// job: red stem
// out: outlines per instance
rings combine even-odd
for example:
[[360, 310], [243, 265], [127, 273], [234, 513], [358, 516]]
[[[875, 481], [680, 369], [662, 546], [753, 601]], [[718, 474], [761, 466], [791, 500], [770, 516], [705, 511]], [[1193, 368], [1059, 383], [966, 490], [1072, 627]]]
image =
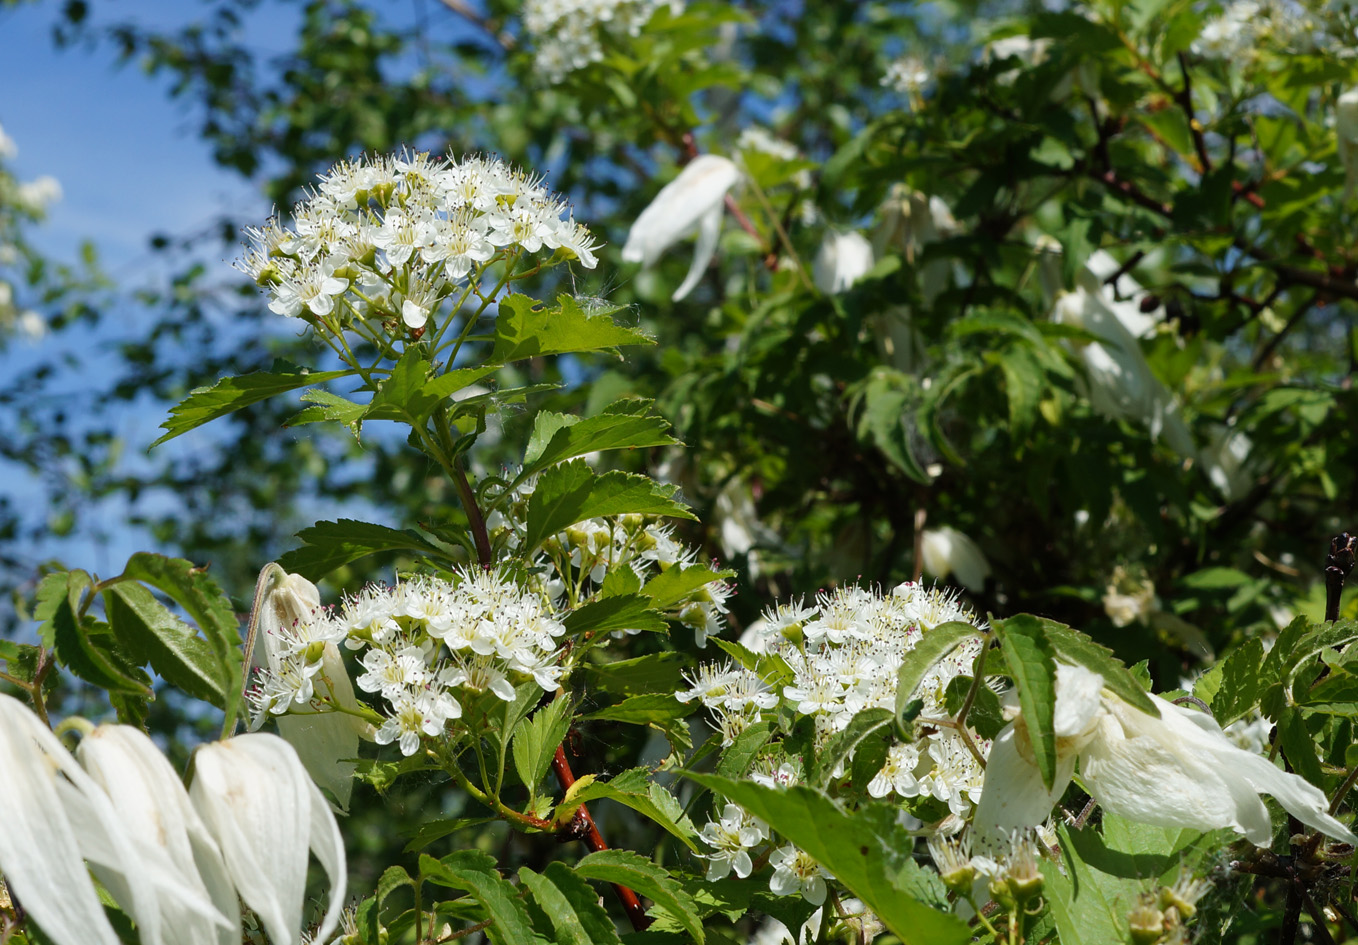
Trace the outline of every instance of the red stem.
[[[646, 916], [638, 896], [634, 891], [624, 885], [613, 883], [612, 885], [629, 919], [635, 930], [642, 931], [649, 927], [651, 919]], [[583, 822], [585, 828], [583, 840], [592, 852], [610, 849], [585, 806], [581, 805], [577, 814]], [[576, 780], [565, 754], [564, 746], [558, 746], [552, 762], [553, 770], [563, 791], [567, 791]]]

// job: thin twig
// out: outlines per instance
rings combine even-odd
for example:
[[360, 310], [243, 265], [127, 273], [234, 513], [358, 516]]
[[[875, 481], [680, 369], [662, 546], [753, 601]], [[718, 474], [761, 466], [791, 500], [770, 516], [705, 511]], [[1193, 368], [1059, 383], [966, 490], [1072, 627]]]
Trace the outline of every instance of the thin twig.
[[1355, 566], [1355, 550], [1358, 546], [1358, 538], [1346, 531], [1332, 539], [1325, 572], [1327, 597], [1325, 619], [1328, 623], [1338, 621], [1343, 586], [1346, 579]]
[[1202, 125], [1196, 120], [1193, 107], [1191, 85], [1187, 58], [1181, 50], [1177, 56], [1182, 76], [1182, 86], [1175, 94], [1175, 98], [1184, 112], [1189, 125], [1202, 173], [1208, 173], [1212, 169], [1210, 159], [1206, 148]]

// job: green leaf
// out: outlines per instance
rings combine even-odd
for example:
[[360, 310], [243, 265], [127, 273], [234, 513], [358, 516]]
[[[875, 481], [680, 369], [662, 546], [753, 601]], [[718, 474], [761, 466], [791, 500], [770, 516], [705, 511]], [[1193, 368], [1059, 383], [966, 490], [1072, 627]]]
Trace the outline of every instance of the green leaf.
[[224, 710], [227, 721], [234, 721], [239, 713], [242, 684], [242, 661], [240, 625], [230, 600], [204, 568], [198, 568], [188, 561], [149, 553], [136, 553], [129, 559], [124, 569], [123, 578], [144, 583], [160, 591], [184, 609], [208, 643], [221, 669], [225, 700]]
[[399, 888], [408, 887], [414, 889], [416, 884], [403, 867], [399, 866], [389, 866], [379, 879], [375, 889], [375, 896], [378, 906], [382, 905], [390, 894]]
[[742, 667], [755, 673], [762, 680], [776, 691], [793, 680], [795, 674], [784, 658], [776, 653], [755, 654], [737, 642], [714, 637], [709, 640], [733, 658]]
[[1286, 707], [1277, 720], [1277, 733], [1278, 741], [1284, 755], [1294, 771], [1313, 785], [1323, 786], [1325, 781], [1315, 743], [1311, 733], [1308, 729], [1301, 711], [1294, 707]]
[[1059, 622], [1027, 615], [1018, 615], [1003, 622], [1007, 625], [1024, 626], [1040, 625], [1043, 633], [1057, 654], [1066, 662], [1084, 667], [1102, 676], [1105, 686], [1125, 701], [1155, 718], [1160, 718], [1159, 709], [1124, 664], [1113, 655], [1111, 650], [1096, 643], [1087, 635]]
[[401, 422], [422, 430], [426, 421], [443, 400], [453, 393], [471, 385], [496, 370], [498, 365], [483, 365], [455, 370], [431, 377], [431, 364], [422, 357], [420, 348], [412, 346], [406, 349], [388, 377], [382, 381], [363, 413], [363, 420], [385, 420]]
[[653, 862], [627, 850], [602, 850], [585, 856], [575, 867], [575, 872], [585, 879], [614, 883], [627, 887], [648, 898], [680, 924], [694, 942], [703, 945], [705, 937], [700, 918], [693, 900], [670, 876], [667, 871], [657, 866]]
[[1236, 569], [1224, 567], [1210, 567], [1190, 574], [1181, 579], [1180, 583], [1185, 587], [1196, 590], [1214, 590], [1235, 588], [1254, 580], [1250, 575]]
[[431, 882], [468, 891], [485, 909], [492, 924], [484, 931], [489, 941], [506, 945], [525, 945], [536, 940], [526, 906], [518, 896], [517, 890], [497, 872], [493, 858], [479, 851], [463, 850], [438, 860], [424, 854], [419, 857], [420, 876]]
[[188, 694], [220, 708], [225, 708], [230, 669], [220, 663], [210, 644], [191, 627], [175, 616], [142, 585], [123, 580], [106, 587], [103, 592], [106, 613], [113, 633], [134, 648], [160, 677]]
[[520, 724], [514, 732], [511, 747], [515, 766], [523, 783], [536, 795], [536, 789], [543, 779], [557, 748], [566, 737], [572, 722], [572, 706], [570, 698], [558, 697], [541, 709], [526, 724]]
[[[828, 789], [834, 770], [841, 764], [846, 764], [865, 740], [880, 736], [889, 730], [895, 720], [896, 714], [886, 708], [866, 708], [857, 713], [841, 731], [835, 734], [825, 746], [817, 753], [815, 766], [807, 782], [822, 790]], [[866, 790], [866, 784], [855, 783], [855, 787]], [[873, 773], [880, 769], [880, 763]]]
[[999, 358], [999, 365], [1004, 376], [1011, 426], [1020, 441], [1025, 437], [1037, 413], [1037, 406], [1045, 386], [1045, 375], [1040, 364], [1024, 344], [1010, 344]]
[[[111, 651], [98, 640], [100, 624], [90, 616], [81, 614], [81, 604], [92, 583], [90, 576], [82, 571], [71, 571], [47, 576], [44, 580], [44, 599], [55, 600], [50, 619], [51, 635], [50, 645], [55, 651], [58, 660], [80, 678], [111, 693], [127, 694], [141, 698], [149, 698], [152, 694], [149, 686], [130, 675]], [[53, 597], [59, 587], [61, 591], [60, 597]]]
[[859, 389], [851, 404], [857, 416], [855, 429], [858, 437], [872, 444], [894, 465], [909, 478], [922, 484], [928, 484], [932, 480], [915, 456], [911, 447], [911, 429], [907, 421], [911, 406], [919, 400], [919, 395], [906, 385], [912, 381], [897, 372], [878, 367]]
[[659, 610], [665, 610], [689, 598], [694, 591], [710, 583], [735, 577], [737, 572], [730, 570], [715, 571], [703, 565], [695, 564], [687, 566], [671, 566], [654, 577], [641, 588], [641, 593], [651, 598], [653, 607]]
[[166, 432], [150, 445], [151, 449], [190, 430], [264, 399], [302, 387], [354, 374], [351, 370], [308, 372], [279, 360], [271, 372], [257, 372], [240, 376], [223, 378], [212, 386], [195, 389], [182, 401], [170, 409], [170, 417], [160, 425]]
[[622, 631], [643, 631], [665, 633], [669, 628], [663, 616], [655, 610], [653, 601], [648, 597], [637, 594], [628, 594], [607, 597], [589, 602], [567, 615], [562, 622], [569, 634], [575, 636], [587, 632], [600, 633], [617, 630]]
[[922, 634], [912, 649], [905, 653], [898, 673], [895, 708], [898, 724], [903, 732], [909, 730], [903, 719], [904, 712], [919, 685], [930, 669], [965, 640], [980, 635], [975, 626], [960, 620], [941, 624]]
[[1261, 641], [1252, 637], [1236, 648], [1194, 684], [1193, 694], [1207, 702], [1215, 718], [1223, 727], [1249, 714], [1258, 703], [1261, 693], [1260, 667], [1264, 664], [1265, 654]]
[[662, 417], [611, 414], [607, 413], [585, 419], [544, 411], [537, 415], [522, 469], [515, 481], [516, 485], [541, 470], [551, 465], [598, 451], [674, 445], [680, 442], [669, 435], [669, 422]]
[[994, 628], [1000, 640], [1001, 650], [1016, 685], [1022, 713], [1030, 737], [1035, 760], [1045, 786], [1050, 790], [1055, 782], [1057, 762], [1054, 726], [1055, 692], [1055, 651], [1040, 622], [1033, 619], [1024, 620], [1022, 615], [1011, 620], [995, 621]]
[[313, 389], [303, 393], [301, 400], [317, 405], [302, 410], [286, 421], [283, 426], [289, 427], [324, 421], [336, 421], [348, 427], [356, 440], [360, 437], [362, 421], [368, 405], [354, 402], [323, 389]]
[[677, 801], [668, 790], [650, 780], [649, 769], [643, 767], [626, 770], [607, 782], [597, 780], [585, 786], [572, 797], [572, 808], [599, 799], [614, 800], [652, 820], [695, 852], [701, 852], [694, 840], [697, 832]]
[[406, 853], [416, 852], [425, 848], [430, 844], [461, 830], [496, 822], [498, 817], [460, 817], [456, 818], [443, 818], [424, 822], [419, 825], [402, 851]]
[[824, 794], [804, 785], [783, 790], [764, 787], [754, 783], [691, 773], [687, 777], [723, 795], [766, 823], [829, 870], [853, 895], [862, 900], [905, 945], [964, 945], [972, 940], [971, 930], [959, 919], [934, 908], [904, 892], [902, 886], [912, 884], [919, 869], [912, 859], [913, 839], [895, 821], [894, 813], [873, 808], [874, 816], [849, 815]]
[[677, 486], [660, 484], [646, 477], [615, 471], [597, 475], [580, 459], [569, 463], [552, 467], [543, 473], [529, 502], [525, 539], [526, 551], [536, 549], [544, 539], [577, 522], [596, 517], [633, 513], [694, 519], [688, 508], [673, 498], [677, 490]]
[[769, 721], [761, 721], [746, 727], [723, 752], [714, 772], [721, 777], [735, 779], [742, 779], [748, 774], [760, 752], [773, 737], [773, 723]]
[[607, 693], [626, 696], [648, 693], [674, 693], [685, 686], [681, 671], [689, 663], [685, 655], [675, 652], [661, 652], [631, 659], [602, 664], [588, 664], [583, 668], [592, 678], [594, 686]]
[[299, 574], [315, 582], [337, 568], [372, 554], [397, 551], [407, 551], [452, 562], [459, 558], [413, 529], [396, 529], [381, 525], [346, 519], [335, 521], [322, 521], [299, 532], [297, 536], [304, 544], [280, 557], [278, 562], [287, 572]]
[[523, 294], [510, 294], [501, 300], [495, 326], [495, 340], [488, 360], [498, 365], [529, 358], [569, 352], [612, 351], [622, 345], [654, 344], [654, 340], [640, 330], [625, 328], [614, 323], [610, 316], [617, 308], [591, 315], [583, 312], [573, 297], [564, 294], [558, 297], [556, 307], [538, 307], [541, 303]]
[[615, 926], [599, 904], [598, 896], [585, 880], [577, 875], [563, 863], [553, 861], [540, 875], [526, 866], [519, 869], [520, 880], [530, 891], [552, 923], [559, 945], [606, 945], [610, 943], [620, 943]]

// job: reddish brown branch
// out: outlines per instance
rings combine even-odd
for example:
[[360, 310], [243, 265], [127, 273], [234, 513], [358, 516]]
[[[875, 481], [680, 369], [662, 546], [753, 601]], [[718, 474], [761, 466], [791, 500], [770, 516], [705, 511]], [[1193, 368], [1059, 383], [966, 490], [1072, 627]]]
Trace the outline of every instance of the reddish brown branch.
[[[614, 882], [612, 885], [629, 919], [635, 930], [642, 931], [649, 927], [651, 920], [646, 916], [638, 896], [632, 889]], [[581, 805], [576, 816], [582, 821], [583, 831], [582, 839], [592, 852], [610, 849], [585, 806]], [[565, 754], [564, 745], [557, 747], [552, 763], [552, 768], [563, 791], [567, 791], [576, 780]]]

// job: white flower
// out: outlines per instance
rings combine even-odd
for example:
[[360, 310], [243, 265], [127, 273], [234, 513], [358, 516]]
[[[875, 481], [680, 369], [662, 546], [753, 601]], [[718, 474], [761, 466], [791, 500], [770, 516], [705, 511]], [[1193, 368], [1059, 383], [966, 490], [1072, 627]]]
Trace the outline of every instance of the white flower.
[[1259, 846], [1268, 846], [1273, 828], [1260, 794], [1268, 793], [1301, 822], [1347, 843], [1358, 843], [1358, 837], [1327, 812], [1328, 801], [1321, 789], [1230, 742], [1211, 716], [1150, 696], [1161, 714], [1159, 720], [1127, 703], [1103, 686], [1103, 677], [1084, 668], [1057, 664], [1055, 722], [1057, 773], [1051, 791], [1045, 789], [1032, 753], [1027, 727], [1021, 715], [1001, 731], [990, 750], [983, 793], [974, 822], [977, 840], [993, 849], [1019, 829], [1044, 822], [1071, 779], [1078, 758], [1083, 786], [1105, 810], [1131, 820], [1161, 826], [1208, 830], [1231, 828]]
[[813, 264], [813, 282], [824, 294], [839, 294], [846, 291], [875, 265], [872, 245], [857, 231], [843, 232], [832, 231], [826, 234]]
[[1124, 567], [1120, 565], [1115, 568], [1102, 600], [1105, 612], [1116, 627], [1126, 627], [1133, 623], [1148, 624], [1152, 613], [1160, 607], [1153, 582], [1143, 576], [1139, 578], [1130, 575]]
[[775, 895], [784, 896], [799, 892], [808, 903], [818, 907], [824, 902], [827, 892], [825, 878], [827, 874], [807, 853], [790, 844], [771, 852], [768, 863], [775, 868], [770, 881], [770, 889]]
[[725, 197], [740, 178], [740, 172], [734, 163], [723, 157], [708, 154], [695, 157], [673, 181], [666, 185], [633, 224], [622, 253], [623, 260], [652, 266], [671, 245], [697, 231], [693, 262], [684, 281], [671, 297], [673, 301], [682, 300], [697, 284], [714, 254], [721, 226]]
[[163, 940], [173, 945], [208, 945], [240, 941], [239, 908], [236, 893], [216, 843], [192, 805], [175, 770], [147, 736], [135, 727], [103, 724], [83, 738], [76, 753], [83, 767], [108, 795], [145, 872], [155, 888]]
[[52, 732], [18, 700], [0, 693], [0, 843], [0, 868], [11, 891], [50, 940], [60, 945], [116, 945], [121, 940], [109, 924], [83, 861], [87, 857], [116, 901], [138, 921], [143, 942], [161, 942], [161, 915], [154, 888], [118, 813], [95, 781], [76, 763]]
[[749, 876], [753, 869], [753, 863], [748, 851], [767, 839], [767, 826], [735, 804], [727, 803], [724, 808], [720, 821], [709, 821], [702, 829], [700, 836], [703, 841], [714, 848], [717, 852], [706, 856], [709, 861], [706, 879], [710, 882], [725, 878], [733, 869], [738, 877], [743, 879]]
[[329, 907], [314, 938], [325, 941], [336, 927], [346, 888], [345, 855], [342, 839], [330, 808], [306, 772], [292, 747], [280, 738], [265, 734], [249, 734], [202, 746], [194, 756], [195, 776], [189, 793], [195, 807], [219, 843], [227, 869], [242, 899], [260, 918], [271, 940], [279, 945], [297, 945], [300, 933], [309, 849], [315, 852], [331, 884]]
[[913, 98], [919, 95], [932, 77], [930, 72], [921, 60], [911, 56], [907, 56], [890, 62], [880, 82], [881, 85]]
[[1052, 321], [1082, 328], [1101, 338], [1100, 342], [1078, 343], [1074, 346], [1085, 366], [1091, 407], [1105, 416], [1137, 422], [1147, 427], [1153, 439], [1164, 438], [1167, 445], [1181, 455], [1190, 456], [1196, 452], [1192, 436], [1182, 417], [1179, 404], [1154, 375], [1146, 360], [1138, 339], [1120, 313], [1100, 293], [1094, 294], [1081, 285], [1072, 293], [1063, 293], [1056, 301], [1052, 314]]
[[938, 529], [926, 529], [923, 533], [921, 543], [922, 564], [925, 572], [940, 580], [946, 579], [949, 574], [955, 574], [959, 583], [975, 593], [981, 590], [991, 570], [988, 562], [978, 546], [968, 536], [948, 526]]
[[1254, 484], [1257, 471], [1250, 458], [1253, 446], [1252, 440], [1241, 430], [1226, 426], [1214, 427], [1207, 443], [1199, 453], [1199, 459], [1209, 479], [1227, 501], [1233, 501], [1244, 496]]

